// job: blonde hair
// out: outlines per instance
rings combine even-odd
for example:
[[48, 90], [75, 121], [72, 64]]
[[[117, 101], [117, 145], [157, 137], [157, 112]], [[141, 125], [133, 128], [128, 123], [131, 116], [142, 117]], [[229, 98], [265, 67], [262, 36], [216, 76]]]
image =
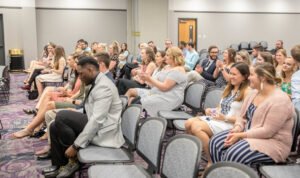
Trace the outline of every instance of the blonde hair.
[[250, 56], [248, 52], [249, 51], [247, 51], [243, 49], [244, 50], [240, 50], [238, 53], [237, 51], [237, 55], [241, 56], [244, 61], [244, 62], [250, 66], [251, 64]]
[[184, 66], [185, 64], [183, 54], [181, 50], [179, 49], [181, 48], [176, 47], [172, 47], [168, 49], [166, 53], [170, 56], [172, 56], [172, 58], [176, 66]]

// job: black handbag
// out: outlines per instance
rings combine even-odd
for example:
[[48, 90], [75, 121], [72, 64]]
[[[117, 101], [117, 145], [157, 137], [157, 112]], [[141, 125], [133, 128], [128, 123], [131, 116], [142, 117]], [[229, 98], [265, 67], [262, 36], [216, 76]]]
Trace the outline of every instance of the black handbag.
[[28, 98], [29, 100], [33, 100], [37, 98], [38, 96], [38, 91], [36, 90], [31, 90], [33, 91], [28, 91]]

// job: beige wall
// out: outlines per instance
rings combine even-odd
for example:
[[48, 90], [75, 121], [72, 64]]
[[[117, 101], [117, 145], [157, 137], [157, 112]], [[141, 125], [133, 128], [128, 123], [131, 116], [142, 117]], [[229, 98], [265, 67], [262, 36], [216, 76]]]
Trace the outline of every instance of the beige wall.
[[267, 41], [269, 44], [269, 48], [273, 48], [274, 44], [277, 39], [282, 39], [286, 49], [290, 49], [293, 45], [300, 43], [298, 36], [300, 25], [298, 22], [300, 18], [300, 1], [288, 0], [283, 1], [281, 0], [242, 0], [224, 0], [216, 2], [217, 1], [203, 0], [191, 0], [187, 1], [173, 0], [169, 0], [169, 19], [168, 34], [176, 43], [178, 40], [178, 18], [197, 18], [198, 25], [197, 29], [198, 35], [197, 39], [198, 49], [207, 48], [209, 45], [214, 44], [218, 45], [222, 49], [226, 48], [232, 43], [238, 43], [242, 41]]
[[168, 36], [168, 0], [140, 0], [138, 8], [139, 8], [139, 25], [141, 34], [140, 39], [141, 42], [147, 42], [151, 40], [152, 40], [156, 43], [159, 48], [163, 49], [164, 47], [164, 40], [169, 37]]
[[95, 41], [98, 42], [110, 43], [115, 40], [122, 42], [126, 42], [126, 11], [92, 10], [76, 10], [72, 9], [68, 10], [50, 9], [52, 10], [44, 9], [37, 9], [36, 16], [37, 27], [38, 47], [39, 51], [42, 51], [43, 46], [50, 41], [63, 46], [67, 54], [74, 52], [75, 44], [78, 39], [82, 38], [88, 41], [90, 46], [91, 43]]

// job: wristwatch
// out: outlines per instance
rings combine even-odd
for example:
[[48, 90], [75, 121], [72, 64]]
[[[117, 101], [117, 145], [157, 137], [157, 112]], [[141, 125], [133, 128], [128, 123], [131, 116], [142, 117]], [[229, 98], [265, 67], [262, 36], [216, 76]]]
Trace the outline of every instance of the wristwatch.
[[76, 105], [74, 104], [76, 104], [76, 100], [72, 100], [72, 104]]
[[224, 69], [223, 68], [219, 68], [219, 70], [221, 73]]
[[78, 151], [80, 147], [75, 145], [76, 144], [72, 144], [72, 148], [73, 148]]

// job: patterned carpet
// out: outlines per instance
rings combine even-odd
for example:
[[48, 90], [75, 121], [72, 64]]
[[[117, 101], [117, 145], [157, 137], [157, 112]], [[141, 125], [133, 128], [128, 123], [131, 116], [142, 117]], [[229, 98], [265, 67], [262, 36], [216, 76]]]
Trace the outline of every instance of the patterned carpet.
[[45, 141], [41, 141], [37, 139], [31, 138], [26, 138], [15, 140], [11, 139], [11, 133], [21, 129], [26, 126], [28, 122], [32, 119], [32, 115], [27, 115], [21, 110], [24, 108], [33, 108], [36, 102], [31, 100], [27, 100], [26, 92], [20, 89], [26, 76], [24, 73], [11, 73], [11, 79], [10, 100], [8, 105], [4, 105], [0, 106], [0, 116], [3, 126], [3, 130], [0, 130], [2, 136], [2, 140], [0, 140], [0, 178], [20, 178], [22, 177], [26, 178], [31, 177], [35, 178], [43, 177], [40, 173], [41, 168], [45, 167], [50, 165], [50, 161], [37, 161], [34, 155], [34, 152], [44, 147], [46, 143]]
[[[28, 100], [26, 94], [27, 92], [20, 89], [26, 76], [24, 73], [11, 73], [11, 79], [10, 100], [8, 105], [0, 105], [0, 118], [3, 125], [3, 130], [0, 130], [2, 137], [0, 141], [0, 178], [37, 178], [44, 177], [41, 173], [41, 169], [52, 164], [49, 160], [45, 161], [38, 161], [35, 157], [34, 152], [43, 148], [47, 143], [46, 141], [41, 141], [35, 138], [11, 139], [11, 134], [25, 127], [32, 119], [32, 115], [25, 114], [22, 110], [24, 108], [33, 108], [37, 102], [32, 100]], [[145, 162], [139, 157], [135, 153], [135, 161], [140, 164], [145, 165]], [[85, 169], [82, 173], [81, 177], [87, 177], [86, 171]], [[79, 177], [78, 173], [73, 177]]]
[[[8, 105], [0, 105], [0, 118], [2, 122], [3, 126], [3, 130], [0, 130], [2, 137], [0, 140], [0, 178], [36, 178], [45, 177], [41, 174], [41, 170], [46, 167], [52, 164], [49, 160], [45, 161], [40, 161], [36, 159], [34, 152], [43, 148], [47, 143], [46, 141], [41, 141], [37, 139], [33, 138], [27, 138], [19, 139], [15, 140], [11, 139], [11, 134], [25, 127], [32, 119], [32, 115], [27, 115], [21, 110], [24, 108], [34, 108], [36, 101], [28, 100], [26, 94], [27, 92], [20, 89], [26, 76], [24, 73], [11, 73], [11, 79], [10, 100]], [[146, 163], [136, 154], [134, 154], [135, 163], [146, 167]], [[168, 129], [166, 136], [165, 141], [169, 140], [172, 131]], [[81, 177], [87, 177], [87, 168], [82, 173]], [[205, 167], [206, 162], [202, 161], [201, 163], [201, 167]], [[77, 172], [74, 177], [79, 177], [79, 173]]]

